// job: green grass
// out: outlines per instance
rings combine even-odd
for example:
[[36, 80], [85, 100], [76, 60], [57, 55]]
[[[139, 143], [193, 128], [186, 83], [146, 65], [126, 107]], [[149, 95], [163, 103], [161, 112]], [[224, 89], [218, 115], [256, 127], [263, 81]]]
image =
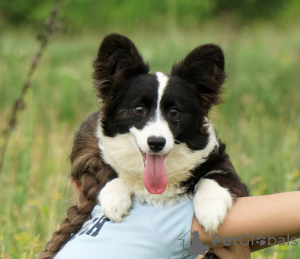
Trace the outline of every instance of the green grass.
[[[174, 61], [179, 61], [193, 48], [204, 43], [213, 42], [222, 46], [226, 54], [228, 78], [226, 85], [225, 103], [213, 109], [211, 116], [220, 137], [225, 142], [234, 165], [243, 180], [250, 188], [252, 195], [258, 195], [286, 191], [300, 190], [300, 163], [299, 154], [300, 104], [299, 47], [300, 43], [299, 24], [286, 29], [279, 30], [269, 25], [259, 25], [237, 30], [226, 24], [217, 23], [191, 30], [179, 31], [174, 29], [166, 33], [149, 33], [141, 31], [127, 34], [136, 44], [146, 60], [150, 63], [152, 71], [160, 71], [169, 72]], [[69, 186], [68, 176], [69, 168], [68, 156], [71, 149], [73, 135], [80, 122], [88, 115], [99, 108], [91, 78], [91, 63], [95, 56], [103, 34], [99, 33], [97, 35], [59, 36], [53, 38], [46, 50], [34, 77], [32, 87], [26, 98], [26, 107], [19, 116], [17, 129], [13, 132], [0, 179], [1, 187], [0, 198], [1, 202], [0, 213], [0, 258], [33, 258], [42, 250], [47, 240], [63, 218], [66, 209], [75, 199], [75, 194]], [[13, 102], [19, 95], [32, 57], [38, 46], [34, 35], [27, 31], [22, 33], [5, 33], [1, 35], [0, 50], [0, 132], [4, 131]], [[278, 254], [276, 258], [300, 258], [300, 247], [297, 246], [294, 253]], [[263, 253], [259, 253], [253, 258], [265, 258]], [[0, 135], [0, 145], [4, 136]]]

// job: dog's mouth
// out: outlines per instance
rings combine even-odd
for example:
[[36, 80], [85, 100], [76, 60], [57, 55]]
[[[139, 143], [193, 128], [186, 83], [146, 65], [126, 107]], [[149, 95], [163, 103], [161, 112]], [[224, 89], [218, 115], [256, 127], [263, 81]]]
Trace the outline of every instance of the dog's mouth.
[[141, 150], [140, 150], [144, 163], [144, 173], [143, 178], [144, 184], [149, 193], [154, 194], [160, 194], [164, 192], [167, 186], [168, 182], [168, 178], [165, 165], [165, 159], [166, 155], [162, 155], [146, 153]]

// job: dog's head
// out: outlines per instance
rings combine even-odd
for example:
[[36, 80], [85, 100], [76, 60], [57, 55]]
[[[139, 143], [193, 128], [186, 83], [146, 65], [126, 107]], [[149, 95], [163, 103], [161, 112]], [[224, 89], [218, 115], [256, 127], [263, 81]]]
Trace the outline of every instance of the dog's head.
[[143, 60], [133, 43], [126, 37], [116, 34], [111, 34], [103, 40], [94, 64], [94, 77], [99, 96], [103, 102], [101, 117], [100, 147], [105, 161], [111, 165], [122, 178], [125, 173], [135, 178], [142, 178], [147, 190], [151, 193], [163, 193], [169, 181], [177, 182], [187, 177], [189, 171], [194, 167], [211, 152], [216, 143], [215, 137], [206, 120], [210, 108], [220, 102], [221, 87], [225, 79], [224, 62], [224, 56], [222, 51], [218, 46], [211, 44], [203, 45], [196, 48], [185, 57], [183, 61], [174, 64], [170, 75], [158, 72], [149, 75], [149, 66]]

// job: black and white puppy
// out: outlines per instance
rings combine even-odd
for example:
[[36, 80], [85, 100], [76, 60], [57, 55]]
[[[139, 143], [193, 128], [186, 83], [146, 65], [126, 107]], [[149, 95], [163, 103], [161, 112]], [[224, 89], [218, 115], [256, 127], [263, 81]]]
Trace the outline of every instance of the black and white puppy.
[[96, 132], [103, 161], [111, 166], [116, 173], [118, 177], [107, 183], [100, 193], [99, 198], [104, 214], [113, 221], [120, 222], [129, 213], [132, 197], [139, 201], [151, 203], [155, 206], [169, 206], [175, 203], [193, 197], [196, 217], [207, 232], [212, 233], [216, 232], [237, 197], [247, 196], [246, 186], [242, 184], [225, 152], [225, 145], [221, 143], [207, 118], [209, 112], [212, 106], [220, 103], [221, 88], [226, 76], [224, 69], [224, 56], [222, 51], [217, 45], [209, 44], [198, 47], [188, 54], [183, 61], [173, 65], [171, 75], [159, 72], [150, 74], [148, 65], [143, 60], [133, 43], [126, 37], [116, 34], [111, 34], [104, 39], [99, 49], [98, 55], [94, 63], [94, 74], [95, 84], [103, 103], [98, 120]]

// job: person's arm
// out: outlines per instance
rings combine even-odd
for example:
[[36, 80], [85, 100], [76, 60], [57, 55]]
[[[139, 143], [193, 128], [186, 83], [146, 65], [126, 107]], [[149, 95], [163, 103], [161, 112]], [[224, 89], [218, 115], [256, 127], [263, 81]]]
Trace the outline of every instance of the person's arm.
[[[224, 222], [220, 227], [216, 235], [222, 236], [222, 241], [225, 238], [233, 240], [234, 236], [239, 237], [244, 236], [240, 239], [244, 243], [252, 240], [252, 234], [255, 242], [259, 236], [281, 237], [289, 234], [290, 238], [300, 236], [300, 191], [296, 192], [290, 192], [261, 196], [248, 197], [238, 198], [233, 207], [228, 213]], [[215, 242], [214, 243], [213, 236], [206, 233], [194, 216], [192, 231], [197, 230], [199, 233], [200, 238], [203, 243], [212, 247], [222, 247], [226, 246], [223, 241], [219, 242], [218, 243], [215, 235]], [[261, 246], [254, 247], [253, 245], [252, 249], [265, 248]]]

